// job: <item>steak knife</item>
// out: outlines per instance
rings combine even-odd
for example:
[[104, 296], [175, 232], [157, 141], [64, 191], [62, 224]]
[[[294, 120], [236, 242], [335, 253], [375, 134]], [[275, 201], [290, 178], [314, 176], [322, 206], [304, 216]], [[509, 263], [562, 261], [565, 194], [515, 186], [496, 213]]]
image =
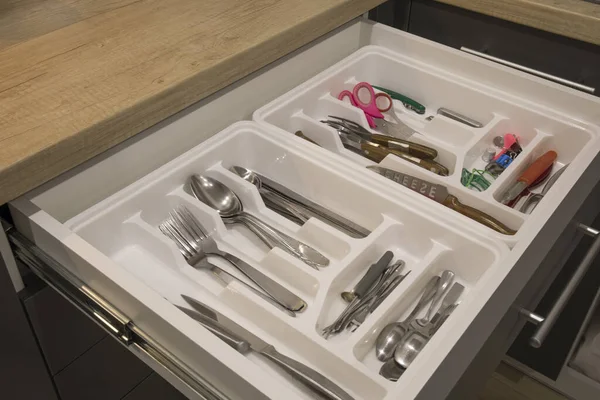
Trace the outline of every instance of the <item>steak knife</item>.
[[237, 351], [243, 354], [252, 350], [273, 362], [318, 394], [332, 400], [353, 400], [355, 399], [326, 377], [309, 367], [295, 360], [280, 353], [271, 345], [230, 319], [201, 302], [186, 295], [182, 294], [182, 298], [196, 311], [188, 310], [185, 313], [214, 333]]

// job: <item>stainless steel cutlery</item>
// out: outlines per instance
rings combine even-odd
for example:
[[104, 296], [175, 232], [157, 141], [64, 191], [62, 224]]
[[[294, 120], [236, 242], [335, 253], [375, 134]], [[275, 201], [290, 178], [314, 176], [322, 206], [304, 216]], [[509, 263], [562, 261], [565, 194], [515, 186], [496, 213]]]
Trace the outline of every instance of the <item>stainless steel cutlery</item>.
[[351, 292], [342, 292], [342, 298], [349, 303], [344, 310], [333, 323], [326, 327], [322, 331], [322, 335], [326, 338], [339, 333], [347, 329], [355, 329], [362, 324], [368, 315], [374, 311], [385, 299], [402, 281], [408, 274], [401, 275], [402, 268], [404, 267], [404, 261], [399, 260], [389, 266], [394, 254], [388, 250], [376, 263], [371, 265], [365, 274], [359, 281]]
[[[408, 367], [459, 304], [459, 300], [464, 291], [464, 286], [458, 282], [452, 283], [455, 274], [449, 270], [445, 270], [438, 276], [433, 276], [423, 289], [421, 297], [414, 309], [402, 322], [388, 324], [378, 335], [375, 348], [377, 358], [384, 362], [379, 371], [380, 375], [391, 381], [396, 381]], [[424, 318], [417, 319], [417, 315], [430, 303], [431, 305]], [[432, 313], [441, 298], [441, 304], [435, 314]]]
[[275, 347], [240, 325], [217, 311], [198, 301], [186, 295], [181, 295], [186, 302], [191, 306], [193, 310], [184, 309], [186, 313], [237, 351], [243, 354], [253, 351], [276, 364], [293, 377], [301, 382], [321, 397], [333, 400], [353, 400], [353, 397], [326, 377], [308, 366], [277, 351]]
[[243, 224], [261, 239], [269, 248], [278, 247], [299, 259], [316, 270], [329, 265], [329, 259], [310, 246], [299, 241], [271, 226], [249, 213], [244, 211], [241, 201], [231, 189], [216, 179], [201, 175], [192, 175], [191, 180], [191, 189], [196, 198], [217, 210], [225, 224]]
[[357, 224], [314, 202], [278, 183], [256, 172], [241, 166], [232, 166], [229, 170], [256, 186], [267, 207], [289, 219], [301, 225], [305, 223], [309, 218], [313, 217], [317, 218], [346, 233], [352, 237], [361, 238], [368, 236], [370, 231]]
[[[171, 212], [169, 217], [158, 226], [161, 232], [174, 241], [189, 265], [198, 268], [208, 268], [227, 282], [235, 280], [241, 283], [258, 295], [290, 315], [295, 317], [295, 312], [302, 312], [306, 307], [306, 303], [300, 298], [246, 262], [231, 254], [220, 250], [214, 239], [208, 235], [200, 223], [186, 207], [179, 207]], [[252, 286], [213, 264], [208, 260], [208, 256], [216, 256], [226, 260], [256, 285], [260, 290]]]

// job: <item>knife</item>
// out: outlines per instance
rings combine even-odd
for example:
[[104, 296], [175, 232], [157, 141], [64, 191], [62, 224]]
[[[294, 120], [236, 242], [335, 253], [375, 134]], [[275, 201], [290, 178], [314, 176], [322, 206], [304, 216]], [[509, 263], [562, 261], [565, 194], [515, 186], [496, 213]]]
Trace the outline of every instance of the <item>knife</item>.
[[232, 347], [242, 354], [252, 350], [270, 360], [318, 394], [332, 400], [353, 400], [355, 399], [330, 380], [318, 372], [303, 364], [278, 352], [273, 345], [266, 342], [224, 315], [197, 300], [183, 294], [182, 298], [194, 309], [195, 313], [184, 311], [190, 316]]
[[511, 229], [493, 217], [479, 210], [461, 203], [456, 197], [450, 194], [445, 186], [428, 182], [409, 175], [398, 172], [387, 168], [376, 166], [368, 166], [367, 168], [389, 179], [423, 195], [476, 221], [498, 232], [508, 235], [513, 235], [517, 232]]
[[388, 154], [392, 154], [407, 161], [438, 174], [446, 177], [449, 173], [448, 169], [442, 165], [430, 159], [422, 159], [410, 155], [402, 151], [395, 149], [386, 147], [380, 144], [366, 140], [355, 134], [347, 134], [338, 130], [338, 133], [344, 146], [374, 162], [378, 163], [382, 161]]
[[[263, 175], [257, 172], [252, 170], [252, 173], [257, 177], [260, 182], [260, 187], [259, 191], [265, 200], [280, 210], [285, 206], [291, 207], [301, 214], [292, 216], [302, 224], [311, 217], [315, 217], [329, 223], [333, 226], [344, 231], [354, 238], [363, 238], [368, 236], [371, 232], [367, 229], [328, 209], [295, 192]], [[229, 170], [245, 179], [244, 174], [249, 169], [235, 165], [229, 168]], [[271, 195], [264, 196], [265, 191]], [[272, 196], [280, 197], [278, 199]]]

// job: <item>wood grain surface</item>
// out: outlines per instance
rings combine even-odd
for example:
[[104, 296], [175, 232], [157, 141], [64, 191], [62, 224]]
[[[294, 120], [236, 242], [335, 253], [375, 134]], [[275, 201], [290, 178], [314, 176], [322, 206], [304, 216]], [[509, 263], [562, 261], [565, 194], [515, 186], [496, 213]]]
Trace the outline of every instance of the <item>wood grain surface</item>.
[[88, 0], [5, 0], [0, 2], [0, 204], [10, 200], [100, 153], [343, 24], [383, 2], [378, 0]]
[[441, 2], [502, 19], [554, 33], [564, 36], [598, 45], [600, 45], [600, 5], [580, 0], [436, 0]]

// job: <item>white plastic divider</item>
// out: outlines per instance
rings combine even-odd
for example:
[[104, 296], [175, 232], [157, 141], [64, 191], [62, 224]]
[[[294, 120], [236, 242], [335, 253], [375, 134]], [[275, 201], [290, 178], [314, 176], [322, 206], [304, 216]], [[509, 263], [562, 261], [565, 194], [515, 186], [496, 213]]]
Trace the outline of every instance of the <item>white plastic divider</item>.
[[[365, 183], [370, 174], [358, 165], [332, 165], [323, 162], [318, 154], [312, 155], [305, 142], [281, 141], [279, 135], [255, 123], [246, 122], [234, 125], [126, 188], [66, 222], [66, 226], [161, 295], [176, 304], [182, 304], [179, 294], [186, 293], [216, 308], [227, 307], [238, 322], [273, 344], [281, 351], [312, 366], [360, 398], [383, 399], [397, 386], [378, 375], [377, 366], [369, 360], [376, 334], [388, 323], [401, 317], [429, 277], [446, 269], [453, 270], [468, 289], [477, 287], [480, 277], [500, 263], [501, 256], [508, 251], [507, 247], [460, 231], [444, 222], [440, 215], [425, 212], [402, 198], [382, 193]], [[197, 269], [187, 264], [174, 244], [157, 229], [158, 224], [166, 218], [170, 210], [184, 204], [216, 240], [220, 248], [240, 257], [305, 300], [308, 305], [307, 310], [293, 318], [276, 309], [236, 281], [226, 284], [205, 269]], [[247, 211], [317, 248], [330, 258], [330, 265], [317, 271], [279, 249], [270, 250], [249, 231], [238, 226], [225, 225], [215, 210], [195, 198], [188, 187], [189, 177], [195, 173], [206, 174], [224, 183], [238, 195]], [[370, 265], [378, 260], [387, 249], [406, 262], [404, 270], [412, 272], [355, 332], [344, 332], [328, 340], [321, 336], [320, 330], [334, 319], [344, 306], [340, 293], [353, 287]], [[265, 207], [257, 188], [228, 170], [234, 164], [252, 169], [371, 230], [371, 234], [361, 239], [352, 238], [314, 217], [301, 227]], [[286, 374], [250, 356], [266, 373], [295, 384]], [[210, 259], [220, 267], [238, 276], [237, 272], [222, 259]], [[467, 268], [472, 258], [478, 258], [480, 267], [477, 271]], [[293, 390], [310, 399], [310, 394], [297, 387]]]
[[[439, 154], [436, 160], [449, 169], [449, 176], [441, 176], [392, 155], [383, 160], [380, 165], [435, 183], [447, 186], [449, 193], [455, 195], [464, 203], [491, 215], [512, 229], [520, 230], [530, 216], [499, 203], [502, 194], [534, 160], [548, 150], [555, 150], [559, 155], [552, 172], [573, 160], [596, 136], [589, 125], [559, 118], [553, 110], [545, 109], [493, 88], [489, 88], [469, 79], [468, 70], [461, 75], [444, 70], [443, 66], [430, 64], [380, 46], [371, 45], [362, 48], [350, 56], [256, 111], [253, 116], [254, 120], [266, 126], [274, 127], [287, 140], [301, 142], [301, 138], [291, 138], [282, 131], [293, 132], [298, 130], [324, 148], [338, 154], [353, 163], [364, 166], [374, 163], [344, 148], [335, 130], [319, 122], [330, 114], [350, 119], [369, 129], [364, 113], [355, 107], [336, 98], [340, 91], [351, 89], [357, 82], [364, 81], [400, 92], [426, 105], [427, 111], [422, 116], [406, 109], [400, 102], [394, 101], [393, 115], [417, 131], [409, 140], [435, 148]], [[461, 182], [462, 169], [485, 168], [481, 155], [486, 148], [492, 146], [494, 137], [512, 133], [519, 137], [523, 152], [483, 193], [464, 187]], [[427, 208], [435, 209], [442, 214], [452, 213], [474, 229], [513, 245], [518, 241], [519, 233], [513, 236], [500, 234], [466, 217], [421, 198]], [[481, 128], [474, 128], [434, 113], [438, 107], [446, 107], [477, 119], [485, 125]], [[372, 178], [378, 185], [395, 186], [395, 193], [406, 193], [410, 191], [371, 172]], [[409, 197], [416, 199], [419, 195], [412, 192]]]

